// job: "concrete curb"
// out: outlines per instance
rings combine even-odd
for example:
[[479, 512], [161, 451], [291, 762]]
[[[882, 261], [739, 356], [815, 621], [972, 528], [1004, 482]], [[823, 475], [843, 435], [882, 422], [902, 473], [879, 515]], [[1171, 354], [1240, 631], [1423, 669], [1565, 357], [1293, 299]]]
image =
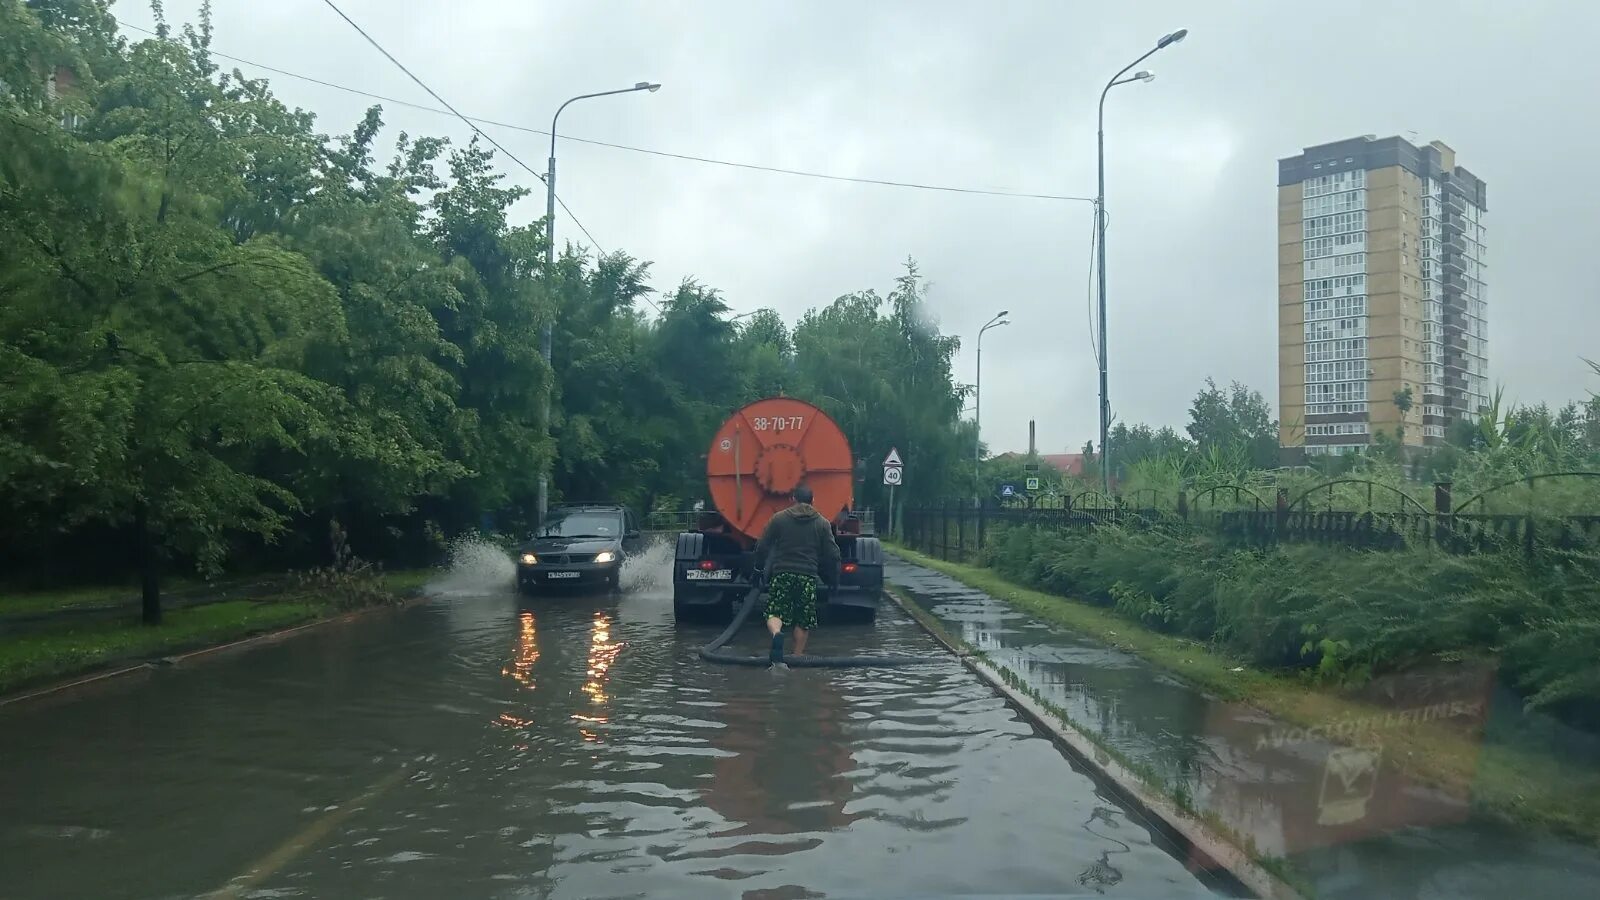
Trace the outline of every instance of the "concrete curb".
[[281, 641], [302, 632], [336, 623], [346, 623], [387, 610], [394, 611], [407, 608], [429, 598], [420, 588], [404, 594], [400, 603], [389, 606], [373, 606], [260, 633], [219, 644], [154, 658], [112, 669], [73, 677], [66, 680], [24, 690], [16, 694], [0, 697], [0, 709], [48, 699], [66, 699], [58, 696], [97, 686], [133, 675], [150, 673], [164, 667], [180, 665], [226, 651], [244, 650], [259, 645]]
[[1192, 852], [1194, 860], [1206, 868], [1224, 871], [1257, 896], [1271, 900], [1303, 900], [1302, 895], [1280, 877], [1260, 865], [1231, 840], [1202, 819], [1178, 807], [1171, 798], [1153, 788], [1091, 741], [1083, 732], [1007, 682], [1000, 669], [973, 653], [969, 647], [955, 645], [925, 620], [928, 614], [895, 587], [886, 583], [884, 593], [933, 638], [1044, 733], [1069, 757], [1125, 804], [1167, 829], [1167, 837]]

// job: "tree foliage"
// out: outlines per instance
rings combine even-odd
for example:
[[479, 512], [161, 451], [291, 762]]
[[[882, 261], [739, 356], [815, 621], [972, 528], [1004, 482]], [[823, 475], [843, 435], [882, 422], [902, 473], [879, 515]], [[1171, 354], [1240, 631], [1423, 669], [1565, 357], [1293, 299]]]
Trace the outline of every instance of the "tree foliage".
[[[324, 563], [322, 534], [348, 534], [350, 549], [377, 556], [423, 553], [442, 536], [487, 524], [511, 531], [531, 525], [538, 475], [549, 466], [555, 497], [622, 500], [644, 510], [702, 498], [705, 442], [733, 407], [778, 392], [815, 401], [840, 421], [864, 459], [898, 445], [911, 467], [910, 495], [941, 493], [970, 436], [957, 422], [962, 398], [949, 370], [957, 344], [928, 321], [920, 273], [910, 263], [886, 296], [856, 292], [806, 314], [792, 329], [771, 309], [736, 318], [718, 290], [691, 279], [658, 296], [648, 263], [619, 252], [596, 258], [569, 248], [546, 273], [542, 222], [517, 222], [514, 204], [529, 191], [505, 179], [485, 147], [402, 133], [384, 150], [382, 109], [373, 107], [342, 136], [320, 134], [312, 114], [279, 103], [267, 83], [217, 66], [208, 7], [195, 25], [172, 29], [155, 3], [158, 38], [130, 43], [118, 37], [106, 0], [0, 1], [0, 500], [10, 512], [0, 530], [8, 563], [93, 558], [108, 569], [143, 563], [153, 607], [157, 564]], [[541, 356], [541, 328], [554, 322], [553, 361]], [[876, 502], [874, 478], [858, 503]]]

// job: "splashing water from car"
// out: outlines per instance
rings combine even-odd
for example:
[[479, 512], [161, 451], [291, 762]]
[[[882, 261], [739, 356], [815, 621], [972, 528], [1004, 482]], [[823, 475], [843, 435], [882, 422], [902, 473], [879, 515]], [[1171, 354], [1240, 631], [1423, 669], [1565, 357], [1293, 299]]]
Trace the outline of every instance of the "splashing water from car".
[[641, 593], [671, 589], [671, 563], [675, 545], [670, 536], [661, 536], [650, 540], [643, 550], [627, 558], [624, 563], [621, 574], [621, 590], [630, 593]]
[[515, 564], [510, 552], [494, 543], [476, 535], [460, 537], [451, 542], [449, 568], [430, 588], [430, 592], [439, 595], [477, 595], [502, 593], [512, 591], [515, 574]]

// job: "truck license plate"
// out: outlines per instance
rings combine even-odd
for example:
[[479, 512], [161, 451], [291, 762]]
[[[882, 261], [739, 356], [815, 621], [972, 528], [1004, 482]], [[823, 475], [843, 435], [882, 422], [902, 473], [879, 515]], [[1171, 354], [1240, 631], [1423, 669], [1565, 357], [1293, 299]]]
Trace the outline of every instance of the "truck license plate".
[[580, 573], [576, 571], [557, 571], [548, 573], [546, 577], [551, 580], [560, 579], [575, 579], [579, 577]]
[[687, 580], [730, 580], [733, 574], [731, 570], [706, 570], [692, 569], [687, 571], [686, 576]]

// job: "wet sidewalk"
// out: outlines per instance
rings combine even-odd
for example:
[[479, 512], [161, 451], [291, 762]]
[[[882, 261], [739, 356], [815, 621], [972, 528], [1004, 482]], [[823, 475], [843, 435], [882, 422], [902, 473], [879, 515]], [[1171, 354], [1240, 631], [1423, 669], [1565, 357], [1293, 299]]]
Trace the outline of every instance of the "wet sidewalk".
[[[1287, 858], [1323, 898], [1502, 898], [1510, 896], [1593, 896], [1600, 892], [1600, 850], [1515, 829], [1472, 813], [1469, 791], [1449, 791], [1419, 782], [1398, 768], [1360, 722], [1333, 722], [1314, 729], [1289, 727], [1243, 704], [1213, 698], [1136, 657], [1046, 625], [946, 575], [890, 557], [885, 576], [950, 631], [1029, 684], [1045, 700], [1067, 713], [1074, 725], [1151, 771], [1200, 811], [1213, 813], [1235, 832], [1248, 837], [1263, 855]], [[1482, 731], [1495, 703], [1492, 686], [1481, 678], [1435, 676], [1388, 685], [1386, 713], [1401, 721]]]

